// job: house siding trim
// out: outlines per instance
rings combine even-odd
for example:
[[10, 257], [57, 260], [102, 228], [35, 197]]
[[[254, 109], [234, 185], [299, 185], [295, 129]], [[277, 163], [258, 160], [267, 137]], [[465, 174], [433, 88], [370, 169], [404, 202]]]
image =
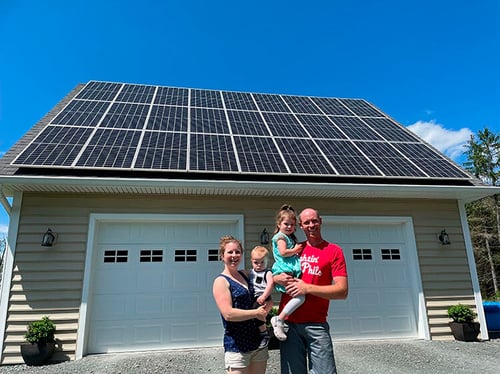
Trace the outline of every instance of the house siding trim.
[[480, 324], [480, 329], [481, 339], [488, 340], [489, 336], [484, 311], [482, 307], [482, 299], [478, 277], [472, 242], [469, 229], [465, 205], [464, 201], [458, 201], [457, 203], [461, 220], [465, 244], [466, 251], [470, 273], [471, 274], [473, 290], [477, 314]]
[[5, 261], [3, 265], [2, 277], [0, 287], [0, 340], [1, 344], [0, 355], [0, 364], [3, 360], [3, 354], [5, 346], [5, 336], [9, 304], [9, 300], [13, 274], [15, 250], [16, 250], [17, 237], [22, 203], [22, 193], [18, 192], [14, 194], [14, 197], [11, 212], [10, 211], [8, 238], [5, 249], [6, 253], [5, 257]]
[[[240, 214], [136, 214], [132, 213], [128, 214], [104, 213], [91, 213], [89, 219], [89, 227], [87, 241], [81, 305], [79, 314], [80, 316], [77, 331], [75, 358], [80, 359], [86, 354], [87, 348], [87, 340], [89, 329], [89, 318], [88, 307], [90, 288], [90, 283], [92, 275], [93, 254], [95, 245], [96, 231], [100, 223], [109, 222], [195, 222], [201, 220], [205, 222], [227, 222], [236, 223], [238, 235], [237, 239], [244, 243], [244, 216]], [[242, 261], [242, 265], [245, 269], [245, 256]]]

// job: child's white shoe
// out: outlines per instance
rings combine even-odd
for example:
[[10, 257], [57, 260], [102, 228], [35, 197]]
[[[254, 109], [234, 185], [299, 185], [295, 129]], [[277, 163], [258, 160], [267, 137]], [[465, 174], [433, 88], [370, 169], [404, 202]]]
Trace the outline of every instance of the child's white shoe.
[[284, 321], [277, 316], [273, 316], [271, 319], [271, 324], [273, 328], [275, 337], [279, 340], [284, 342], [287, 338], [286, 334], [284, 330]]

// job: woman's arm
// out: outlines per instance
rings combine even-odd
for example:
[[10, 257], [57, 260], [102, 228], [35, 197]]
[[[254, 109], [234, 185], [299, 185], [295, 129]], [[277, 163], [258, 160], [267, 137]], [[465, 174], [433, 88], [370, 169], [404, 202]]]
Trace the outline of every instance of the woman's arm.
[[221, 314], [225, 320], [234, 322], [243, 321], [256, 318], [265, 322], [267, 313], [266, 309], [262, 306], [256, 309], [251, 309], [247, 310], [235, 308], [232, 305], [232, 300], [228, 281], [222, 277], [218, 277], [214, 280], [213, 287], [213, 295], [218, 308]]

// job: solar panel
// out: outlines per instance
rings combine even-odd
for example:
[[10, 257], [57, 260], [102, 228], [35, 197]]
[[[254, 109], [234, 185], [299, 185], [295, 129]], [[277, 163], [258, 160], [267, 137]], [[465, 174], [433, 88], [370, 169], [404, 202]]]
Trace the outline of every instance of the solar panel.
[[155, 169], [160, 170], [176, 170], [181, 171], [186, 170], [187, 162], [187, 133], [181, 133], [151, 132], [147, 131], [144, 135], [134, 167], [134, 168], [141, 169], [151, 170]]
[[23, 167], [45, 167], [50, 168], [139, 170], [259, 175], [265, 174], [334, 177], [354, 177], [445, 179], [470, 179], [471, 177], [458, 166], [365, 100], [298, 96], [196, 89], [91, 81], [58, 113], [49, 119], [48, 125], [35, 137], [13, 161], [12, 165]]

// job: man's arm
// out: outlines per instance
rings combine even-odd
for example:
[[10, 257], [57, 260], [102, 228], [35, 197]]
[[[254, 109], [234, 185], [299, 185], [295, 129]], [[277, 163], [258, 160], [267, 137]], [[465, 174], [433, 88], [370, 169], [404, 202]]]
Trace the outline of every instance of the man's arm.
[[[292, 282], [289, 282], [286, 286], [286, 290], [289, 295], [293, 297], [309, 294], [326, 299], [346, 299], [348, 294], [348, 281], [347, 277], [342, 276], [338, 276], [333, 278], [333, 284], [329, 285], [314, 285], [306, 283], [300, 279], [296, 279]], [[276, 282], [276, 276], [275, 279]]]

